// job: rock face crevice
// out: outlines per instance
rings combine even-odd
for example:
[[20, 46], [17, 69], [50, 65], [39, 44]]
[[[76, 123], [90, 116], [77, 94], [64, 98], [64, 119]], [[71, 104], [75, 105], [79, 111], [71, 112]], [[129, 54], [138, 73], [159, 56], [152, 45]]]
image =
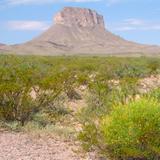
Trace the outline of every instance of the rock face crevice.
[[71, 27], [73, 26], [82, 27], [93, 27], [98, 26], [104, 28], [105, 28], [104, 23], [103, 16], [99, 15], [96, 11], [88, 9], [76, 8], [69, 7], [65, 7], [61, 12], [57, 13], [57, 14], [54, 18], [54, 22], [55, 24], [59, 24]]

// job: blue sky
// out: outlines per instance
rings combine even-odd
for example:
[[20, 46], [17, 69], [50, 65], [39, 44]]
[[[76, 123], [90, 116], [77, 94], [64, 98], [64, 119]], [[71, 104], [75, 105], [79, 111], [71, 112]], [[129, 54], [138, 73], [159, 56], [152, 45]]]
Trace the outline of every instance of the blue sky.
[[22, 43], [28, 41], [37, 36], [46, 30], [53, 22], [53, 18], [54, 14], [66, 6], [72, 6], [90, 8], [95, 10], [99, 13], [103, 15], [106, 23], [106, 28], [110, 31], [128, 40], [148, 44], [156, 44], [160, 45], [160, 0], [0, 0], [0, 43], [11, 44]]

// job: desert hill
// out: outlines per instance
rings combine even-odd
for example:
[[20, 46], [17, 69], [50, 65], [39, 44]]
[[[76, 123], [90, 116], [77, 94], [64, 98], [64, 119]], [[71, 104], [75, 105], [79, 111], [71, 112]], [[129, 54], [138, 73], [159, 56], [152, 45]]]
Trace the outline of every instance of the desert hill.
[[103, 16], [99, 15], [96, 11], [88, 9], [83, 8], [65, 7], [63, 10], [56, 14], [53, 25], [46, 31], [42, 34], [34, 39], [26, 43], [22, 44], [3, 47], [3, 50], [19, 54], [26, 54], [49, 55], [71, 55], [75, 54], [94, 55], [94, 54], [101, 55], [126, 55], [158, 55], [160, 52], [160, 47], [148, 45], [144, 45], [132, 42], [125, 40], [120, 37], [115, 35], [110, 32], [105, 28]]

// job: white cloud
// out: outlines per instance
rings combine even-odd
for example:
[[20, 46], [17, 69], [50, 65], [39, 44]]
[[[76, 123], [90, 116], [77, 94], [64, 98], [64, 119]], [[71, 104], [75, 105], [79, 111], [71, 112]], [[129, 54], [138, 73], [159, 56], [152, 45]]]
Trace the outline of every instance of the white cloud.
[[118, 31], [129, 31], [137, 29], [135, 27], [125, 26], [120, 26], [122, 27], [114, 28], [113, 29], [113, 30]]
[[155, 30], [160, 30], [160, 21], [152, 21], [140, 19], [132, 18], [128, 19], [126, 19], [121, 22], [118, 22], [110, 24], [109, 28], [114, 31], [129, 31], [138, 30], [142, 31]]
[[46, 4], [50, 3], [63, 2], [92, 2], [103, 1], [101, 0], [2, 0], [0, 3], [0, 5], [33, 5]]
[[103, 0], [63, 0], [66, 2], [96, 2], [101, 1]]
[[131, 0], [0, 0], [0, 5], [1, 7], [10, 6], [25, 5], [36, 5], [49, 4], [61, 2], [73, 2], [78, 3], [93, 2], [103, 2], [107, 4], [107, 6], [109, 6], [117, 4], [128, 1], [133, 1]]
[[132, 18], [124, 20], [124, 24], [125, 23], [128, 25], [134, 25], [139, 26], [144, 24], [145, 22], [146, 21], [139, 19]]
[[33, 4], [37, 4], [50, 3], [55, 2], [55, 0], [6, 0], [6, 2], [4, 2], [8, 5], [24, 5]]
[[126, 0], [106, 0], [107, 6], [109, 6], [117, 4], [125, 1]]
[[106, 0], [108, 4], [113, 4], [121, 2], [123, 0]]
[[43, 31], [49, 28], [49, 24], [47, 22], [43, 21], [8, 21], [6, 25], [7, 28], [11, 30], [15, 30], [28, 31], [34, 31], [39, 30]]

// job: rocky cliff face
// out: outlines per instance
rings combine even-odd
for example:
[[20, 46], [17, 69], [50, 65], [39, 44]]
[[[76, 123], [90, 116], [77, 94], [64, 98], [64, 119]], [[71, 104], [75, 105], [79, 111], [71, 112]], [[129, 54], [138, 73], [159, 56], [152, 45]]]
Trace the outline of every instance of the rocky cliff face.
[[54, 18], [54, 24], [46, 31], [42, 34], [36, 38], [24, 44], [17, 45], [11, 46], [3, 47], [5, 51], [9, 52], [8, 51], [20, 54], [27, 54], [50, 55], [73, 55], [77, 54], [94, 55], [109, 55], [132, 56], [147, 55], [151, 56], [160, 55], [160, 47], [156, 46], [144, 45], [124, 40], [120, 37], [113, 34], [105, 29], [104, 23], [103, 16], [99, 15], [96, 11], [88, 9], [80, 8], [69, 7], [65, 7], [63, 10], [56, 14]]
[[95, 11], [89, 9], [75, 8], [70, 7], [66, 7], [54, 17], [54, 23], [57, 24], [61, 24], [66, 26], [70, 26], [87, 27], [93, 27], [98, 26], [104, 28], [105, 28], [104, 23], [103, 16], [100, 15]]

